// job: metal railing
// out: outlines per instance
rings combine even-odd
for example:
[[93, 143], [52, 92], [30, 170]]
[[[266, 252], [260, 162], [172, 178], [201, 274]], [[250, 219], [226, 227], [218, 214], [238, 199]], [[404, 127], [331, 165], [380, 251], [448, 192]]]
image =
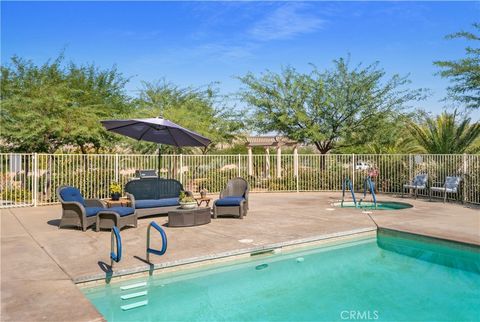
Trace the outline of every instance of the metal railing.
[[[429, 186], [442, 186], [446, 176], [458, 175], [463, 178], [460, 198], [467, 203], [480, 204], [480, 155], [441, 155], [425, 154], [421, 155], [401, 154], [378, 155], [372, 154], [355, 155], [344, 154], [340, 155], [332, 154], [323, 155], [313, 154], [267, 154], [263, 155], [225, 155], [166, 155], [162, 157], [161, 176], [180, 180], [186, 189], [196, 192], [205, 189], [213, 194], [222, 190], [229, 179], [238, 176], [244, 177], [249, 183], [252, 191], [256, 192], [331, 191], [341, 191], [343, 181], [348, 175], [356, 191], [362, 190], [363, 179], [372, 168], [377, 169], [378, 174], [374, 179], [378, 193], [401, 193], [402, 186], [419, 173], [429, 173]], [[55, 191], [59, 185], [70, 185], [78, 187], [86, 198], [108, 198], [109, 184], [118, 181], [122, 186], [135, 175], [137, 169], [158, 169], [158, 159], [157, 155], [87, 154], [33, 154], [3, 153], [0, 157], [0, 208], [45, 205], [58, 203]], [[428, 196], [428, 190], [419, 191], [419, 195]]]

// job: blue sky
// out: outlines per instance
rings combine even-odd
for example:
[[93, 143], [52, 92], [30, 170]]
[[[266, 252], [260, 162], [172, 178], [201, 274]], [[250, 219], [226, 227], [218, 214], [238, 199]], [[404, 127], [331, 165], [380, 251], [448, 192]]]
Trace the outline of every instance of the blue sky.
[[330, 67], [333, 59], [350, 54], [352, 63], [362, 62], [366, 64], [378, 61], [388, 74], [410, 74], [412, 88], [430, 88], [432, 97], [418, 105], [430, 111], [439, 112], [445, 104], [438, 101], [444, 97], [448, 82], [434, 75], [437, 70], [432, 64], [433, 60], [463, 57], [466, 44], [463, 40], [444, 40], [446, 34], [469, 28], [480, 16], [479, 2], [170, 2], [2, 2], [1, 41], [2, 65], [14, 54], [42, 63], [65, 49], [66, 57], [78, 63], [93, 62], [102, 67], [110, 67], [115, 64], [124, 75], [132, 78], [127, 88], [133, 96], [141, 85], [141, 81], [155, 81], [163, 78], [183, 86], [201, 86], [218, 80], [222, 93], [228, 94], [237, 91], [241, 84], [235, 77], [251, 71], [257, 73], [267, 69], [278, 71], [283, 66], [289, 65], [306, 72], [310, 62], [321, 68]]

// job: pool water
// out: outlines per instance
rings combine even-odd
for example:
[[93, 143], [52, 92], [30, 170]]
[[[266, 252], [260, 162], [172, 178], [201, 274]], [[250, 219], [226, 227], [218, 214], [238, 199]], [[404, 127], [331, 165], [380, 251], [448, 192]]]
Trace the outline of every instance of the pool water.
[[376, 207], [373, 202], [367, 201], [369, 202], [365, 201], [360, 203], [357, 202], [357, 207], [354, 202], [344, 202], [343, 205], [340, 203], [335, 203], [334, 205], [338, 207], [347, 208], [356, 208], [372, 210], [397, 210], [411, 208], [413, 207], [413, 205], [406, 203], [401, 202], [385, 201], [381, 201], [377, 202]]
[[[273, 255], [241, 263], [165, 276], [158, 276], [82, 290], [108, 321], [313, 321], [375, 320], [381, 321], [472, 321], [480, 318], [480, 252], [478, 247], [441, 241], [384, 230], [380, 230], [377, 239], [369, 239], [286, 254]], [[130, 290], [120, 290], [121, 286], [140, 282], [148, 282], [146, 287]], [[148, 291], [145, 296], [123, 301], [120, 296], [141, 291]], [[129, 310], [122, 310], [120, 306], [147, 300], [147, 305]]]

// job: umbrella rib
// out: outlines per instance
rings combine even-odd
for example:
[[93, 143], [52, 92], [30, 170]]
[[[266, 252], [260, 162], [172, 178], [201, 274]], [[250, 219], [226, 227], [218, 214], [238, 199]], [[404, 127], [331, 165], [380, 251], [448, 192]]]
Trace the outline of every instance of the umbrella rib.
[[115, 130], [130, 126], [143, 123], [144, 122], [137, 122], [139, 121], [132, 123], [128, 124], [115, 127], [108, 129], [107, 129], [108, 131]]
[[147, 128], [141, 135], [138, 139], [138, 141], [142, 140], [145, 135], [146, 135], [149, 130], [153, 128], [154, 127], [148, 126]]
[[170, 127], [166, 127], [166, 128], [174, 142], [177, 147], [180, 147], [178, 144], [177, 140], [175, 138], [170, 129]]

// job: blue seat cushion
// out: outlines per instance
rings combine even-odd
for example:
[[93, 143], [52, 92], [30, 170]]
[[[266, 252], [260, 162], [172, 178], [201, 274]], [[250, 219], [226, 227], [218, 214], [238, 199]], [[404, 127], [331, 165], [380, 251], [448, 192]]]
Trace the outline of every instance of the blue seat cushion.
[[83, 205], [85, 206], [85, 201], [78, 188], [72, 187], [66, 187], [62, 189], [61, 188], [60, 195], [61, 197], [64, 201], [69, 202], [78, 202]]
[[135, 200], [135, 206], [137, 209], [150, 208], [162, 207], [175, 206], [179, 206], [179, 202], [178, 198], [164, 198], [162, 199], [153, 199]]
[[244, 197], [233, 196], [229, 196], [217, 200], [215, 201], [215, 205], [220, 206], [240, 206], [241, 202], [246, 199], [242, 198]]
[[105, 210], [105, 208], [97, 207], [85, 207], [86, 212], [86, 216], [89, 217], [97, 215], [98, 212], [102, 210]]
[[117, 213], [121, 217], [130, 215], [134, 213], [134, 208], [128, 207], [110, 207], [112, 208], [103, 209], [107, 211], [112, 211]]

